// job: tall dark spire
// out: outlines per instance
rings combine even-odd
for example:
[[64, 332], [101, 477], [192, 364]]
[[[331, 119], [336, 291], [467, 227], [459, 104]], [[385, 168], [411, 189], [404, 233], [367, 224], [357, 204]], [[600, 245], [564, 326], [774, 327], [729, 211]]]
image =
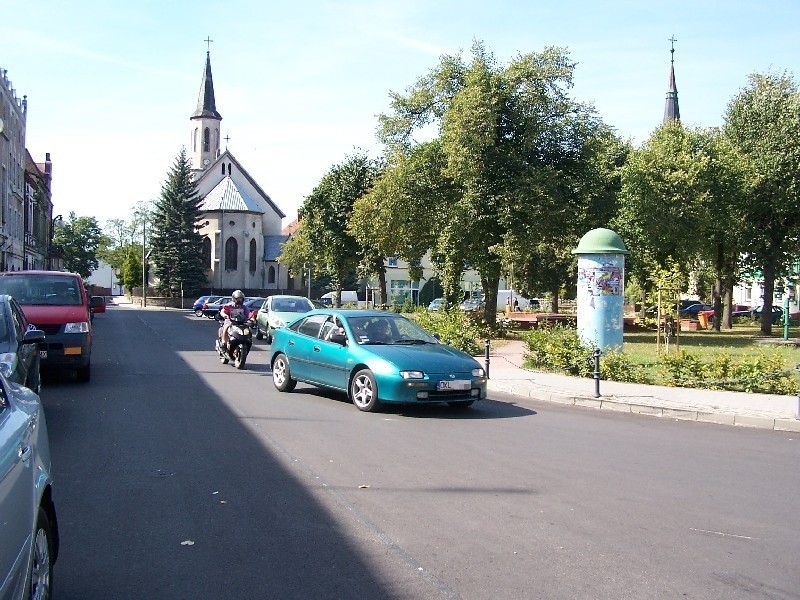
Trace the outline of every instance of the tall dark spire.
[[192, 115], [191, 119], [207, 117], [221, 120], [222, 116], [216, 111], [213, 81], [210, 62], [210, 51], [207, 51], [207, 57], [196, 110]]
[[669, 86], [666, 99], [663, 122], [664, 123], [674, 120], [680, 121], [680, 114], [678, 100], [678, 95], [675, 81], [674, 66], [674, 42], [677, 41], [673, 36], [669, 40], [671, 43], [671, 61], [669, 81]]

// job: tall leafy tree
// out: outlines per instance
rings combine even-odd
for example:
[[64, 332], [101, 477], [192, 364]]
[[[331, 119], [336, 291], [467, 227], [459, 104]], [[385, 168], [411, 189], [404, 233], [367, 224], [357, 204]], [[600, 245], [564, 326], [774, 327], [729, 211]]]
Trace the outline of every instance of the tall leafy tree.
[[78, 273], [85, 278], [89, 276], [91, 272], [98, 268], [98, 260], [97, 255], [98, 249], [104, 242], [104, 237], [95, 217], [77, 217], [74, 212], [70, 212], [67, 220], [62, 226], [55, 229], [53, 241], [55, 245], [60, 246], [63, 251], [65, 268], [69, 271]]
[[[283, 252], [289, 256], [302, 256], [304, 263], [313, 256], [313, 269], [330, 277], [336, 296], [336, 306], [340, 305], [340, 294], [345, 284], [365, 257], [364, 249], [348, 231], [347, 227], [355, 202], [369, 191], [383, 169], [381, 161], [369, 158], [364, 152], [356, 152], [341, 163], [332, 167], [323, 177], [320, 182], [305, 200], [300, 210], [302, 217], [302, 236], [285, 244]], [[293, 262], [297, 263], [301, 259], [295, 258]]]
[[[776, 279], [786, 275], [792, 256], [797, 256], [800, 236], [800, 211], [797, 206], [800, 195], [800, 98], [796, 81], [789, 74], [751, 74], [748, 85], [730, 101], [725, 117], [724, 131], [747, 165], [747, 200], [744, 204], [747, 244], [745, 248], [748, 265], [762, 274], [764, 289], [764, 314], [770, 314]], [[761, 319], [761, 331], [765, 334], [772, 333], [770, 319]]]
[[447, 56], [403, 96], [395, 93], [392, 100], [393, 114], [381, 116], [381, 138], [389, 147], [407, 150], [415, 145], [414, 135], [432, 124], [438, 125], [441, 148], [445, 158], [441, 176], [451, 181], [459, 196], [450, 202], [439, 228], [431, 257], [451, 271], [469, 265], [478, 270], [486, 297], [485, 319], [493, 324], [496, 314], [496, 295], [505, 257], [512, 251], [507, 246], [512, 239], [525, 245], [514, 250], [525, 253], [531, 249], [531, 241], [561, 238], [562, 227], [573, 224], [574, 218], [561, 216], [572, 211], [568, 197], [576, 191], [565, 183], [583, 157], [587, 141], [594, 138], [602, 125], [591, 108], [573, 101], [568, 94], [575, 66], [564, 49], [556, 48], [518, 56], [505, 66], [501, 66], [480, 42], [473, 43], [471, 62], [465, 63], [460, 56]]
[[198, 231], [201, 213], [201, 203], [185, 148], [182, 148], [174, 163], [162, 188], [160, 197], [155, 201], [152, 217], [152, 233], [150, 238], [154, 268], [154, 274], [158, 280], [158, 286], [162, 293], [173, 295], [179, 294], [181, 289], [186, 293], [196, 293], [208, 284], [202, 259], [202, 239]]

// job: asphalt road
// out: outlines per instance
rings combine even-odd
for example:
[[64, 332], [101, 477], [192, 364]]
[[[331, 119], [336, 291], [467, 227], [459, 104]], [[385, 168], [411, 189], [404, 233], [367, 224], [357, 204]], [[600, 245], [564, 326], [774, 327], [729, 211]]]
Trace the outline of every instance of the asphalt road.
[[496, 395], [464, 412], [444, 407], [390, 408], [381, 414], [361, 414], [341, 396], [300, 386], [291, 395], [275, 392], [268, 368], [268, 346], [257, 341], [246, 372], [221, 365], [213, 351], [215, 323], [186, 312], [112, 307], [96, 318], [92, 381], [82, 385], [66, 374], [46, 377], [43, 392], [53, 454], [62, 545], [55, 571], [56, 599], [416, 598], [565, 598], [800, 598], [800, 438], [795, 434], [596, 411]]

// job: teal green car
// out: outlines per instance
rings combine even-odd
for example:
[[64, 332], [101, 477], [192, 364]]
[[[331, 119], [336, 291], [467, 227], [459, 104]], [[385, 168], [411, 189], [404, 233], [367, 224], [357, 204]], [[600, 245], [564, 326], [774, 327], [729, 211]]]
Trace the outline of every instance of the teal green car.
[[400, 314], [369, 310], [320, 309], [309, 312], [274, 332], [270, 355], [270, 361], [274, 385], [281, 392], [291, 392], [299, 382], [346, 392], [359, 411], [377, 411], [382, 403], [420, 404], [445, 403], [461, 409], [470, 406], [477, 400], [486, 398], [487, 380], [483, 367], [472, 356], [440, 342], [415, 323]]
[[273, 295], [266, 299], [256, 315], [256, 339], [260, 340], [265, 338], [267, 343], [272, 343], [274, 331], [284, 327], [287, 323], [296, 319], [299, 315], [313, 310], [315, 307], [310, 300], [302, 296], [286, 295]]

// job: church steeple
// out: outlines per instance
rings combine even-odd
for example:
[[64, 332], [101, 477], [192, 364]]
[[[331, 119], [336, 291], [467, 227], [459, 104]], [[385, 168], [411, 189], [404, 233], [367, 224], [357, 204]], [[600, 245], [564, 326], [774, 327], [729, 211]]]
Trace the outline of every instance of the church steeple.
[[[210, 60], [210, 50], [207, 50], [207, 56], [196, 109], [190, 118], [191, 126], [191, 158], [193, 170], [204, 171], [220, 154], [220, 122], [223, 118], [216, 109], [213, 81]], [[213, 40], [209, 39], [204, 40], [209, 44]]]
[[666, 99], [663, 122], [665, 124], [670, 121], [675, 120], [680, 121], [680, 114], [678, 100], [678, 95], [675, 81], [674, 66], [674, 43], [676, 40], [673, 35], [669, 40], [671, 43], [671, 61], [669, 81], [669, 86]]

